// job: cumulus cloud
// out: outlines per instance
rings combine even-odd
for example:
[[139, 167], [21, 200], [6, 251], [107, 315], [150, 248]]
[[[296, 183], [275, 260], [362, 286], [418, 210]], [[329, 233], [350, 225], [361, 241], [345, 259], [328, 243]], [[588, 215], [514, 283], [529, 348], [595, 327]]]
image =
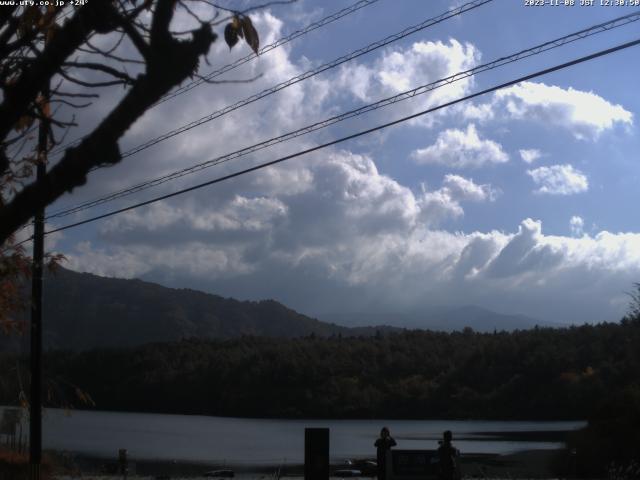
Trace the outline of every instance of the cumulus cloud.
[[491, 121], [495, 116], [495, 111], [491, 103], [476, 104], [472, 103], [466, 103], [461, 106], [456, 106], [453, 110], [460, 112], [464, 119], [479, 122]]
[[494, 98], [494, 106], [503, 106], [506, 111], [512, 118], [529, 120], [533, 119], [554, 126], [568, 129], [578, 138], [583, 139], [594, 138], [606, 130], [610, 130], [617, 124], [629, 126], [633, 125], [633, 114], [620, 105], [611, 103], [595, 93], [578, 90], [571, 87], [566, 89], [556, 86], [532, 82], [525, 82], [496, 92]]
[[469, 124], [466, 130], [448, 129], [439, 134], [435, 143], [425, 148], [415, 150], [411, 154], [411, 158], [420, 164], [442, 164], [454, 168], [477, 168], [489, 164], [498, 164], [507, 162], [509, 157], [500, 144], [492, 140], [481, 138], [478, 133], [474, 124]]
[[[479, 58], [478, 50], [471, 44], [462, 44], [454, 39], [450, 39], [448, 44], [440, 41], [434, 42], [416, 42], [408, 50], [392, 50], [385, 52], [381, 59], [376, 62], [376, 80], [390, 92], [398, 93], [439, 78], [468, 69], [474, 65]], [[454, 91], [444, 89], [447, 95], [453, 95], [462, 93], [466, 87], [465, 81], [460, 81]]]
[[287, 206], [277, 198], [260, 197], [248, 198], [238, 194], [224, 201], [221, 200], [215, 209], [206, 208], [191, 201], [176, 205], [160, 202], [153, 204], [144, 211], [133, 210], [112, 218], [99, 228], [102, 238], [112, 241], [124, 240], [133, 243], [144, 243], [158, 245], [190, 239], [204, 241], [214, 238], [220, 241], [226, 239], [232, 240], [245, 236], [251, 237], [262, 234], [287, 216]]
[[539, 194], [562, 195], [569, 195], [584, 192], [588, 190], [588, 178], [580, 171], [569, 164], [559, 165], [545, 166], [530, 170], [527, 170], [527, 173], [539, 187], [535, 192]]
[[[469, 43], [463, 44], [453, 38], [446, 42], [438, 41], [416, 42], [407, 48], [395, 47], [386, 49], [376, 60], [369, 64], [350, 62], [342, 67], [335, 83], [334, 93], [348, 92], [357, 99], [363, 102], [371, 102], [415, 88], [472, 68], [477, 64], [480, 58], [480, 53], [476, 47]], [[410, 101], [402, 102], [393, 107], [397, 115], [410, 113], [419, 105], [420, 109], [437, 105], [455, 99], [469, 92], [473, 84], [473, 76], [434, 90]], [[435, 115], [431, 115], [412, 121], [413, 124], [432, 125]]]
[[443, 220], [450, 217], [455, 218], [463, 215], [464, 211], [458, 200], [452, 197], [449, 190], [444, 188], [431, 192], [424, 192], [419, 200], [422, 216], [422, 221], [428, 225], [438, 224]]
[[[593, 237], [587, 235], [577, 238], [544, 235], [540, 220], [525, 219], [515, 233], [491, 232], [453, 233], [418, 225], [399, 224], [373, 232], [356, 226], [337, 230], [332, 229], [320, 240], [307, 236], [314, 220], [320, 224], [316, 234], [330, 221], [320, 212], [306, 223], [300, 218], [287, 233], [290, 241], [269, 243], [267, 248], [259, 249], [260, 243], [267, 241], [267, 237], [260, 237], [244, 245], [237, 243], [228, 244], [212, 239], [207, 242], [184, 241], [158, 248], [122, 243], [105, 248], [83, 243], [68, 255], [73, 268], [120, 276], [146, 276], [182, 286], [191, 279], [197, 287], [228, 295], [259, 297], [274, 297], [306, 312], [327, 312], [329, 298], [335, 310], [345, 311], [382, 306], [393, 309], [417, 308], [435, 302], [460, 301], [459, 293], [464, 291], [464, 301], [504, 311], [526, 311], [543, 319], [565, 321], [612, 320], [624, 311], [622, 304], [612, 314], [611, 305], [640, 273], [640, 234], [601, 232]], [[367, 213], [363, 213], [362, 223], [366, 223]]]
[[468, 179], [458, 175], [451, 174], [447, 174], [444, 179], [443, 184], [443, 189], [445, 189], [451, 193], [452, 197], [473, 201], [486, 201], [484, 200], [494, 201], [500, 192], [488, 184], [481, 185], [474, 183], [473, 179]]
[[89, 271], [98, 275], [130, 278], [143, 276], [150, 272], [158, 271], [187, 274], [202, 281], [208, 277], [221, 279], [251, 273], [255, 267], [244, 256], [242, 250], [232, 245], [219, 246], [195, 241], [190, 241], [161, 247], [144, 244], [128, 244], [124, 249], [122, 245], [108, 248], [97, 247], [87, 240], [78, 244], [73, 252], [67, 256], [68, 262], [64, 265], [82, 271]]
[[542, 155], [541, 151], [537, 149], [520, 149], [519, 152], [522, 160], [526, 163], [530, 164], [534, 162], [539, 159]]
[[424, 185], [422, 194], [418, 199], [418, 204], [421, 210], [421, 220], [426, 225], [435, 225], [448, 218], [454, 218], [462, 216], [465, 212], [461, 204], [462, 201], [480, 202], [487, 201], [494, 201], [500, 191], [487, 184], [481, 185], [475, 183], [472, 179], [468, 179], [458, 175], [449, 174], [445, 176], [440, 189], [433, 191], [427, 191]]
[[[155, 177], [223, 155], [295, 129], [318, 120], [318, 112], [328, 117], [325, 102], [331, 90], [328, 75], [321, 75], [289, 87], [273, 95], [203, 124], [140, 153], [111, 168], [95, 171], [89, 186], [74, 190], [73, 204]], [[291, 59], [288, 45], [273, 50], [235, 69], [225, 79], [257, 79], [247, 84], [205, 84], [147, 111], [127, 132], [120, 142], [121, 150], [125, 151], [148, 140], [217, 111], [302, 73], [309, 68], [308, 61]], [[261, 43], [270, 43], [282, 36], [283, 22], [268, 11], [259, 11], [251, 17], [260, 34]], [[250, 48], [242, 42], [230, 52], [224, 41], [217, 41], [212, 46], [208, 59], [214, 66], [231, 63], [250, 52]], [[100, 121], [105, 111], [99, 101], [94, 108], [78, 111], [79, 134], [85, 133], [86, 129]], [[247, 156], [217, 167], [218, 171], [228, 172], [255, 161], [255, 157]], [[291, 153], [290, 146], [280, 145], [269, 149], [269, 156], [276, 156], [280, 153]], [[170, 183], [172, 187], [193, 184], [193, 176], [186, 176]], [[124, 57], [136, 56], [134, 51], [118, 51]], [[111, 106], [117, 101], [107, 95], [104, 104]], [[207, 73], [213, 69], [202, 63], [201, 73]], [[300, 183], [290, 182], [290, 188], [300, 188]], [[155, 191], [170, 190], [166, 185]], [[305, 145], [302, 140], [295, 146]]]
[[[502, 311], [526, 312], [541, 318], [571, 321], [571, 308], [581, 307], [579, 321], [614, 319], [611, 306], [640, 274], [640, 234], [607, 232], [575, 238], [544, 235], [541, 221], [528, 218], [508, 231], [452, 232], [443, 230], [444, 221], [454, 221], [464, 215], [465, 202], [493, 202], [499, 195], [498, 188], [450, 173], [431, 188], [417, 192], [379, 170], [372, 156], [348, 151], [325, 150], [296, 161], [206, 189], [115, 217], [66, 250], [70, 268], [121, 277], [142, 277], [178, 287], [190, 287], [242, 298], [275, 298], [306, 313], [384, 308], [400, 310], [438, 303], [476, 304]], [[475, 66], [480, 54], [474, 46], [451, 40], [444, 42], [418, 42], [407, 48], [389, 48], [370, 63], [348, 63], [342, 70], [298, 84], [190, 132], [117, 167], [100, 171], [74, 201], [144, 179], [219, 155], [328, 116], [337, 106], [327, 102], [347, 93], [350, 101], [371, 101]], [[260, 91], [309, 69], [305, 59], [293, 61], [286, 47], [274, 50], [234, 71], [236, 79], [265, 74], [249, 86], [232, 84], [203, 87], [147, 113], [123, 141], [123, 149], [247, 96], [248, 90]], [[441, 131], [434, 144], [414, 153], [416, 162], [443, 163], [453, 168], [476, 167], [507, 162], [509, 157], [500, 143], [482, 137], [472, 123], [466, 129]], [[495, 101], [514, 106], [508, 116], [541, 118], [545, 112], [556, 121], [570, 120], [583, 132], [597, 132], [632, 121], [624, 109], [604, 109], [600, 119], [553, 96], [547, 106], [514, 89]], [[542, 191], [579, 189], [584, 175], [570, 166], [557, 165], [529, 171]], [[466, 94], [472, 85], [472, 77], [419, 98], [421, 109]], [[265, 44], [279, 37], [283, 22], [264, 11], [252, 17]], [[215, 43], [209, 60], [227, 63], [248, 52]], [[299, 138], [293, 146], [280, 145], [259, 155], [271, 158], [313, 145]], [[491, 119], [494, 103], [467, 109], [467, 119]], [[192, 176], [162, 187], [166, 189], [194, 183]], [[216, 167], [225, 173], [238, 167], [233, 162]], [[404, 102], [402, 109], [416, 108], [415, 102]], [[74, 240], [66, 236], [64, 245], [72, 245]]]
[[[293, 246], [297, 235], [287, 236], [294, 224], [303, 241], [320, 245], [329, 238], [336, 239], [358, 234], [376, 234], [390, 230], [414, 228], [421, 224], [434, 226], [443, 220], [463, 216], [462, 202], [494, 201], [501, 191], [488, 184], [477, 184], [471, 179], [451, 174], [445, 176], [439, 189], [430, 191], [424, 187], [419, 195], [387, 176], [380, 173], [371, 157], [340, 151], [317, 157], [302, 168], [274, 168], [269, 176], [247, 180], [248, 191], [253, 191], [254, 197], [236, 194], [226, 197], [217, 196], [215, 208], [195, 197], [172, 203], [159, 202], [143, 210], [134, 210], [108, 220], [99, 230], [101, 237], [113, 242], [130, 243], [146, 242], [158, 245], [189, 240], [210, 241], [233, 240], [238, 247], [257, 238], [274, 235]], [[285, 188], [296, 170], [304, 172], [302, 176], [313, 180], [305, 187], [293, 192]], [[319, 215], [322, 219], [321, 223], [316, 220]]]
[[275, 298], [309, 314], [333, 311], [364, 311], [368, 308], [411, 309], [434, 303], [460, 302], [459, 292], [464, 292], [464, 302], [504, 311], [523, 311], [546, 320], [572, 321], [568, 316], [577, 303], [582, 307], [580, 321], [611, 319], [612, 311], [620, 313], [624, 308], [614, 301], [640, 273], [640, 235], [602, 232], [594, 237], [569, 238], [544, 235], [540, 220], [525, 219], [514, 234], [500, 231], [457, 233], [440, 230], [440, 222], [463, 215], [462, 203], [490, 201], [498, 195], [496, 189], [455, 174], [446, 175], [438, 189], [416, 193], [380, 172], [371, 158], [343, 151], [317, 156], [300, 169], [309, 180], [304, 189], [278, 194], [277, 184], [286, 185], [288, 176], [274, 174], [265, 185], [246, 179], [243, 193], [215, 198], [215, 209], [208, 204], [204, 195], [117, 217], [103, 227], [95, 241], [81, 243], [67, 253], [72, 268], [113, 276], [142, 277], [177, 286], [188, 286], [243, 298]]
[[540, 221], [536, 221], [528, 218], [523, 221], [519, 227], [517, 232], [495, 257], [484, 273], [489, 277], [508, 278], [518, 277], [519, 282], [525, 280], [527, 276], [535, 275], [541, 269], [551, 271], [561, 263], [563, 259], [561, 252], [549, 245], [542, 242], [542, 226]]
[[[233, 271], [246, 271], [250, 262], [242, 260], [248, 256], [261, 264], [260, 257], [286, 259], [296, 265], [326, 256], [332, 248], [351, 249], [355, 242], [362, 247], [372, 237], [396, 244], [395, 236], [399, 231], [406, 235], [417, 229], [437, 226], [440, 222], [464, 215], [462, 203], [493, 201], [500, 192], [495, 188], [458, 175], [446, 174], [439, 189], [428, 191], [425, 186], [419, 195], [379, 171], [370, 157], [344, 151], [317, 156], [303, 168], [313, 180], [308, 187], [293, 193], [284, 189], [279, 194], [278, 181], [283, 186], [289, 181], [287, 176], [271, 175], [271, 183], [245, 181], [255, 196], [237, 195], [217, 198], [215, 209], [201, 199], [205, 197], [189, 197], [176, 202], [154, 204], [149, 208], [132, 211], [109, 220], [99, 230], [100, 240], [122, 248], [135, 247], [137, 260], [124, 267], [122, 274], [150, 272], [161, 258], [161, 268], [168, 268], [170, 259], [184, 258], [184, 253], [177, 254], [183, 244], [186, 251], [200, 252], [212, 250], [211, 259], [216, 262], [212, 272], [222, 272], [220, 265], [226, 265]], [[107, 252], [98, 250], [91, 259], [82, 251], [77, 258], [84, 258], [101, 272], [111, 268], [114, 275], [120, 267]], [[321, 266], [329, 271], [336, 271], [345, 266], [338, 262], [328, 261]], [[182, 266], [175, 261], [170, 263], [186, 274], [194, 263], [186, 261]], [[359, 274], [351, 273], [344, 278], [359, 278]], [[144, 257], [152, 266], [142, 268]], [[296, 169], [279, 167], [274, 170], [292, 171]], [[369, 268], [362, 259], [362, 268]]]
[[570, 226], [571, 232], [573, 236], [582, 236], [584, 232], [584, 219], [579, 216], [572, 216], [570, 220]]

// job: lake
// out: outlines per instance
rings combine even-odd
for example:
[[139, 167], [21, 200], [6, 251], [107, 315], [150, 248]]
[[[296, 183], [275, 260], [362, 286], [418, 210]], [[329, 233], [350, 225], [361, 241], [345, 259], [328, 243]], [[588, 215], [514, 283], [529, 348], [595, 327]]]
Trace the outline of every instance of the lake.
[[373, 444], [382, 426], [388, 426], [398, 443], [398, 449], [435, 449], [443, 431], [449, 429], [453, 431], [455, 445], [464, 453], [509, 453], [521, 450], [550, 449], [563, 447], [561, 443], [557, 441], [505, 438], [490, 434], [501, 432], [536, 432], [573, 430], [581, 427], [586, 423], [578, 421], [559, 422], [427, 420], [289, 420], [232, 418], [196, 416], [46, 409], [43, 420], [43, 443], [45, 449], [64, 450], [81, 454], [114, 459], [119, 448], [126, 448], [134, 459], [257, 465], [263, 464], [302, 463], [304, 458], [304, 427], [330, 427], [330, 449], [332, 461], [336, 462], [349, 458], [375, 456]]

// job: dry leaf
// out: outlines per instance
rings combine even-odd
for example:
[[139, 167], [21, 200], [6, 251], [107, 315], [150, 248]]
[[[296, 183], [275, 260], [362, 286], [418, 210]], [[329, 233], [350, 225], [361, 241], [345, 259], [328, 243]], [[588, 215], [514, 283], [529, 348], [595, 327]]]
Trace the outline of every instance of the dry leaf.
[[238, 29], [234, 28], [233, 24], [231, 22], [225, 26], [224, 33], [225, 40], [230, 49], [237, 44], [238, 40]]
[[256, 54], [258, 54], [259, 44], [259, 38], [258, 34], [249, 17], [244, 16], [241, 22], [245, 40], [247, 43]]

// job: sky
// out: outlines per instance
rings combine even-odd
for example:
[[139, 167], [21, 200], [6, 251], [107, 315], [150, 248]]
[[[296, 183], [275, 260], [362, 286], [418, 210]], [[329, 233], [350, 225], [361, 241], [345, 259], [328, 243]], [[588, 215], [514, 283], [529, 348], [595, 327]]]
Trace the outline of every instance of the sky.
[[[638, 58], [638, 46], [462, 102], [448, 108], [218, 184], [50, 236], [47, 247], [65, 254], [68, 268], [112, 277], [139, 278], [178, 288], [191, 288], [244, 300], [272, 298], [308, 315], [426, 312], [433, 306], [475, 305], [502, 313], [523, 314], [545, 321], [568, 323], [618, 321], [627, 309], [633, 282], [640, 281], [640, 225], [635, 205], [640, 205]], [[48, 207], [50, 213], [222, 155], [640, 9], [632, 6], [557, 6], [526, 6], [524, 0], [495, 0], [312, 77], [130, 157], [117, 166], [92, 173], [87, 184]], [[255, 59], [219, 78], [244, 81], [202, 85], [147, 112], [119, 143], [123, 151], [465, 3], [461, 1], [380, 0]], [[636, 22], [468, 78], [315, 132], [72, 216], [50, 220], [49, 227], [56, 227], [183, 188], [364, 130], [570, 60], [635, 39], [640, 31]], [[293, 5], [279, 5], [250, 14], [264, 46], [356, 2], [301, 0]], [[121, 87], [105, 90], [91, 108], [79, 113], [80, 125], [69, 140], [89, 131], [122, 95]], [[252, 52], [244, 42], [231, 49], [219, 38], [199, 72], [205, 74]], [[176, 28], [187, 26], [187, 18], [176, 18]], [[114, 39], [102, 37], [95, 41], [108, 46]], [[121, 45], [122, 54], [132, 52], [130, 45]]]

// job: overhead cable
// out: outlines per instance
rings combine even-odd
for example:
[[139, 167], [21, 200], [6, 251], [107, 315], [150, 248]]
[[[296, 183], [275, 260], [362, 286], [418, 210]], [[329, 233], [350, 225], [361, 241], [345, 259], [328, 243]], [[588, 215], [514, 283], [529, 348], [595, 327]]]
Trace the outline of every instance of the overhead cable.
[[[164, 102], [193, 89], [200, 85], [255, 59], [264, 54], [310, 32], [325, 26], [339, 19], [375, 3], [380, 0], [360, 0], [350, 6], [336, 12], [308, 25], [301, 29], [297, 30], [286, 36], [281, 38], [270, 44], [266, 45], [259, 50], [258, 55], [251, 53], [229, 64], [227, 64], [167, 94], [163, 97], [150, 108], [152, 108]], [[81, 137], [54, 149], [49, 155], [57, 155], [68, 148], [81, 142], [85, 137]]]
[[[130, 149], [122, 154], [123, 159], [134, 155], [163, 141], [184, 133], [190, 130], [241, 108], [326, 71], [397, 41], [415, 33], [435, 25], [491, 2], [495, 0], [474, 0], [459, 7], [455, 8], [391, 35], [330, 61], [253, 95], [172, 130]], [[92, 171], [96, 170], [102, 167], [95, 167]]]
[[515, 53], [435, 81], [358, 108], [349, 111], [270, 139], [159, 177], [135, 185], [54, 213], [50, 214], [47, 219], [64, 217], [147, 189], [204, 169], [239, 158], [263, 149], [316, 131], [337, 123], [418, 96], [469, 77], [476, 74], [491, 70], [524, 59], [590, 36], [640, 20], [640, 11], [608, 21], [520, 51]]
[[360, 9], [370, 5], [379, 0], [360, 0], [354, 4], [322, 19], [313, 23], [302, 29], [293, 32], [287, 36], [279, 39], [274, 42], [259, 49], [257, 56], [251, 53], [206, 75], [183, 86], [166, 95], [155, 104], [160, 104], [193, 89], [200, 85], [240, 66], [256, 58], [261, 55], [281, 46], [303, 35], [333, 22]]
[[350, 140], [385, 129], [392, 126], [417, 118], [441, 109], [526, 81], [616, 52], [621, 50], [640, 45], [640, 38], [626, 43], [575, 59], [571, 61], [529, 74], [457, 99], [387, 123], [371, 128], [310, 148], [224, 176], [183, 189], [106, 213], [47, 231], [46, 235], [70, 229], [122, 213], [196, 190], [234, 178], [271, 166]]

